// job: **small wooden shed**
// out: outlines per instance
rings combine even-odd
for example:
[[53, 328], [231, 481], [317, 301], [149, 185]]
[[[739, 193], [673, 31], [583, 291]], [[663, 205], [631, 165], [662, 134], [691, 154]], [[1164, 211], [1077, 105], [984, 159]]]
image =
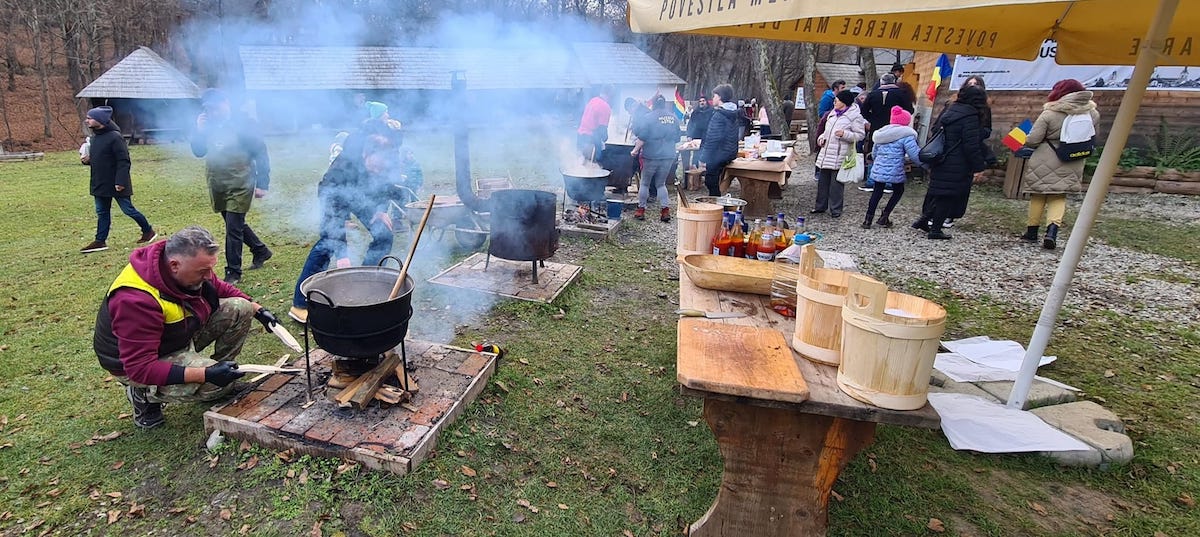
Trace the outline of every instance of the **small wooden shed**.
[[125, 135], [135, 141], [154, 139], [176, 140], [185, 138], [199, 111], [198, 100], [202, 90], [183, 73], [149, 48], [143, 46], [135, 50], [78, 93], [76, 98], [87, 99], [90, 107], [106, 105], [114, 108], [114, 119]]

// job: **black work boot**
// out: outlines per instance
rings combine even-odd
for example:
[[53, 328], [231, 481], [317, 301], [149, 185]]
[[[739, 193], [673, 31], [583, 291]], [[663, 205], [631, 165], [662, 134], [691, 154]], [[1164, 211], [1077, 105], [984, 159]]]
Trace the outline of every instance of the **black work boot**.
[[1056, 248], [1056, 243], [1059, 226], [1052, 223], [1047, 226], [1046, 234], [1043, 240], [1042, 245], [1044, 249], [1052, 250]]
[[890, 213], [884, 212], [876, 222], [880, 226], [885, 228], [889, 228], [893, 227], [893, 223], [890, 219]]
[[1025, 234], [1019, 237], [1023, 241], [1032, 242], [1036, 242], [1039, 229], [1039, 226], [1027, 226]]
[[133, 421], [139, 428], [148, 429], [156, 427], [164, 423], [165, 419], [162, 413], [162, 403], [150, 402], [148, 389], [130, 386], [126, 386], [126, 391], [127, 397], [131, 404], [133, 409]]

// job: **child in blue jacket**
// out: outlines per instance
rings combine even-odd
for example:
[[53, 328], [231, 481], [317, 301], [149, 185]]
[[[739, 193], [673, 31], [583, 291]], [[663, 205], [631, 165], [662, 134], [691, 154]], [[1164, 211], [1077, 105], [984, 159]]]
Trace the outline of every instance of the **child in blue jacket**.
[[910, 125], [912, 118], [910, 113], [898, 106], [892, 106], [889, 124], [875, 131], [872, 135], [874, 162], [870, 173], [874, 186], [862, 228], [870, 230], [876, 209], [884, 193], [884, 188], [894, 190], [876, 223], [885, 228], [891, 228], [893, 224], [889, 217], [904, 193], [906, 155], [913, 164], [920, 165], [919, 153], [920, 149], [916, 141], [916, 131]]

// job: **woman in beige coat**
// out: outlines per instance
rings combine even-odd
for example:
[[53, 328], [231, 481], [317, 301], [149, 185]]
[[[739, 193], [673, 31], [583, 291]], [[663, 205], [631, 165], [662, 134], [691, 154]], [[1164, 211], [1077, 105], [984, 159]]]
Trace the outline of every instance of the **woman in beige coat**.
[[844, 184], [836, 180], [836, 176], [847, 156], [855, 154], [855, 144], [865, 136], [865, 121], [854, 101], [855, 96], [852, 92], [844, 90], [835, 95], [834, 108], [827, 117], [824, 130], [817, 140], [817, 144], [821, 148], [814, 163], [817, 169], [818, 186], [814, 209], [809, 213], [817, 214], [829, 211], [831, 217], [836, 218], [840, 217], [843, 211]]
[[1047, 226], [1042, 246], [1047, 249], [1055, 249], [1058, 230], [1062, 226], [1066, 205], [1066, 194], [1080, 191], [1086, 160], [1063, 161], [1059, 159], [1053, 146], [1060, 144], [1062, 126], [1067, 116], [1077, 114], [1089, 114], [1094, 125], [1098, 124], [1099, 114], [1092, 99], [1093, 93], [1085, 89], [1079, 81], [1065, 78], [1054, 85], [1043, 108], [1026, 140], [1024, 151], [1033, 150], [1024, 171], [1022, 190], [1031, 194], [1026, 233], [1020, 239], [1035, 243], [1044, 213]]

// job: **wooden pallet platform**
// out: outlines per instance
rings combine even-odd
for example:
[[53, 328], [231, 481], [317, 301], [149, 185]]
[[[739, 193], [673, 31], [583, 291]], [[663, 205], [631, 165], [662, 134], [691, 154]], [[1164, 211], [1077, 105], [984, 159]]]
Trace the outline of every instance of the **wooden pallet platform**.
[[[406, 347], [410, 374], [420, 388], [408, 403], [386, 407], [373, 403], [363, 411], [339, 407], [319, 389], [313, 395], [314, 403], [305, 409], [305, 374], [274, 374], [230, 401], [214, 407], [203, 415], [206, 432], [217, 430], [228, 436], [280, 451], [289, 449], [298, 454], [353, 460], [368, 468], [404, 475], [412, 471], [428, 457], [443, 429], [455, 420], [482, 391], [496, 368], [496, 355], [421, 341], [407, 340]], [[314, 384], [322, 386], [330, 374], [331, 355], [321, 350], [311, 352]], [[302, 356], [292, 366], [304, 368]]]
[[475, 253], [461, 262], [446, 269], [428, 280], [431, 283], [452, 287], [474, 290], [521, 300], [550, 303], [560, 295], [565, 288], [579, 277], [583, 267], [546, 261], [544, 267], [538, 267], [539, 284], [532, 284], [531, 262], [511, 261], [492, 256], [489, 267], [485, 270], [486, 253]]
[[617, 229], [626, 218], [633, 218], [632, 213], [620, 220], [609, 220], [601, 223], [589, 224], [591, 226], [598, 227], [604, 229], [594, 229], [582, 227], [572, 223], [560, 222], [558, 226], [561, 236], [568, 237], [581, 237], [601, 240], [609, 238], [615, 235]]

